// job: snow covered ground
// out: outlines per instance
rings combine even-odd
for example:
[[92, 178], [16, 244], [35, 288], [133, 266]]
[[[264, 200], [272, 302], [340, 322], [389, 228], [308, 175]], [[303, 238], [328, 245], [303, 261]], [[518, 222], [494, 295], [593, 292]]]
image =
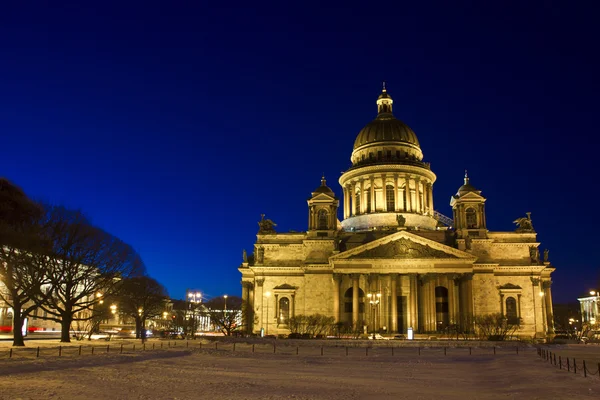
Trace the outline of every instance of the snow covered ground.
[[350, 347], [346, 356], [345, 347], [324, 347], [322, 357], [320, 346], [301, 346], [278, 344], [273, 355], [273, 345], [256, 345], [254, 354], [250, 344], [237, 344], [235, 353], [231, 344], [204, 343], [201, 350], [198, 341], [185, 348], [180, 341], [175, 348], [159, 350], [113, 352], [80, 356], [0, 359], [0, 399], [278, 399], [514, 399], [591, 399], [600, 396], [600, 379], [567, 373], [540, 360], [533, 348], [523, 349], [517, 355], [513, 348], [499, 348], [496, 355], [488, 348], [473, 348], [470, 356], [468, 348], [448, 349], [445, 356], [442, 348], [422, 349], [420, 356], [416, 347], [395, 348], [392, 356], [391, 348], [383, 346], [369, 349]]

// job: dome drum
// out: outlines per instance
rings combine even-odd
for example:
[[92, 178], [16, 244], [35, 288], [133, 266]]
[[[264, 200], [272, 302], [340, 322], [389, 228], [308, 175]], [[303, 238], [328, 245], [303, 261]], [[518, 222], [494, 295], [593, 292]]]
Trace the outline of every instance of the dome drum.
[[400, 216], [404, 219], [403, 226], [429, 230], [434, 230], [439, 222], [429, 215], [425, 215], [409, 213], [404, 213], [386, 212], [384, 213], [378, 213], [353, 216], [346, 219], [341, 222], [342, 228], [347, 231], [359, 231], [370, 230], [377, 227], [395, 228], [400, 226], [398, 222], [398, 216]]

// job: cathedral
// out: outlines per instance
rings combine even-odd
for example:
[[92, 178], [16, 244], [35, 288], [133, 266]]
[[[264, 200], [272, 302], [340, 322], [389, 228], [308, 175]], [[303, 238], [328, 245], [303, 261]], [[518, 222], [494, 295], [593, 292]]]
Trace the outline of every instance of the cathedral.
[[276, 233], [274, 223], [262, 215], [253, 254], [245, 255], [239, 270], [242, 275], [242, 297], [246, 306], [244, 326], [248, 333], [288, 334], [288, 321], [296, 315], [322, 314], [334, 318], [338, 324], [356, 332], [394, 334], [432, 334], [453, 331], [470, 332], [478, 316], [501, 313], [512, 324], [518, 325], [515, 336], [544, 337], [553, 331], [551, 280], [552, 267], [546, 250], [541, 257], [530, 214], [516, 220], [516, 230], [509, 232], [489, 232], [486, 222], [486, 199], [465, 174], [464, 183], [450, 199], [453, 215], [451, 219], [434, 210], [433, 187], [437, 177], [425, 161], [415, 132], [392, 114], [393, 99], [384, 87], [377, 100], [377, 116], [358, 133], [351, 156], [352, 166], [338, 178], [344, 194], [341, 201], [327, 185], [324, 176], [308, 200], [308, 231], [302, 232]]

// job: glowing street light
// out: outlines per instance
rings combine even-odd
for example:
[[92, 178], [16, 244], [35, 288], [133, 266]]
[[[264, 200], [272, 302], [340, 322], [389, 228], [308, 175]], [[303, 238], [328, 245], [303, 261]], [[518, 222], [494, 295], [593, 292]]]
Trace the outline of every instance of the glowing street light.
[[372, 327], [373, 331], [373, 335], [375, 335], [376, 327], [376, 315], [377, 307], [380, 303], [381, 293], [368, 293], [367, 296], [371, 305], [373, 319], [373, 323]]
[[226, 293], [224, 296], [223, 294], [224, 300], [224, 309], [226, 313], [227, 310], [227, 300], [228, 296]]

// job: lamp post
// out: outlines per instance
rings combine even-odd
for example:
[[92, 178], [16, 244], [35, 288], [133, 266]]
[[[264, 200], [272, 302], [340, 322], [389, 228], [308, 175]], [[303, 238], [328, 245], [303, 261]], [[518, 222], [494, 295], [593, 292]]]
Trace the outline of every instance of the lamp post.
[[371, 311], [373, 319], [372, 330], [373, 334], [373, 338], [375, 336], [376, 326], [376, 315], [377, 307], [380, 303], [381, 293], [368, 293], [367, 296], [369, 300], [369, 302], [371, 306]]
[[266, 299], [267, 297], [266, 312], [266, 334], [268, 335], [269, 317], [269, 300], [271, 293], [272, 292], [268, 291], [265, 293]]
[[227, 301], [228, 295], [226, 294], [222, 297], [224, 297], [224, 310], [226, 314], [227, 311]]

